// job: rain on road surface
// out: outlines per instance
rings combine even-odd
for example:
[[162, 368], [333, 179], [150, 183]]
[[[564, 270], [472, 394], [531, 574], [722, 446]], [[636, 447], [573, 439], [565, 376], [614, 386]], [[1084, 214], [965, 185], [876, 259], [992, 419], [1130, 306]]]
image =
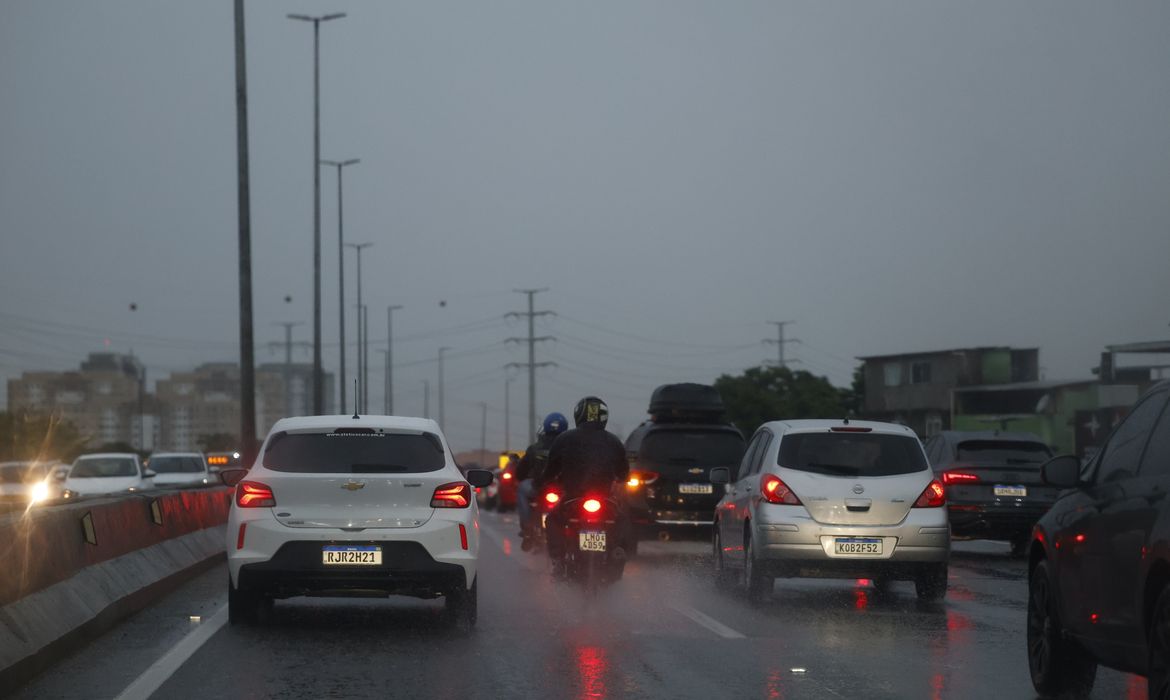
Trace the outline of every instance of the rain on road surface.
[[[408, 599], [297, 599], [278, 601], [271, 620], [258, 627], [222, 626], [168, 677], [135, 688], [158, 687], [155, 698], [506, 698], [719, 698], [731, 696], [769, 698], [1033, 698], [1024, 653], [1025, 562], [1008, 557], [1006, 543], [956, 542], [946, 602], [919, 605], [910, 582], [897, 582], [889, 596], [878, 596], [866, 582], [778, 579], [772, 601], [756, 609], [734, 594], [717, 594], [709, 577], [709, 545], [699, 541], [645, 542], [620, 583], [590, 600], [571, 584], [552, 582], [541, 557], [520, 552], [514, 516], [483, 513], [479, 625], [471, 637], [459, 638], [439, 622], [439, 602]], [[226, 565], [219, 564], [148, 610], [143, 611], [19, 690], [17, 698], [115, 698], [199, 625], [215, 625], [226, 598]], [[1101, 669], [1093, 698], [1145, 698], [1145, 680]]]

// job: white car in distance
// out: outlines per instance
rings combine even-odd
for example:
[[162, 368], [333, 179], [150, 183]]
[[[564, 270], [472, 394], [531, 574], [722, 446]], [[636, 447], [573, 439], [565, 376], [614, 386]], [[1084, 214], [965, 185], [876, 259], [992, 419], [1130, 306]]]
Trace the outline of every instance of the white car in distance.
[[445, 599], [445, 614], [458, 629], [471, 631], [477, 616], [477, 563], [480, 541], [473, 487], [488, 486], [493, 478], [488, 470], [471, 470], [461, 473], [437, 424], [428, 419], [381, 416], [338, 416], [289, 417], [274, 424], [251, 470], [223, 470], [221, 478], [236, 489], [228, 521], [226, 545], [229, 568], [229, 618], [232, 623], [252, 622], [277, 599], [299, 596], [407, 596]]
[[150, 455], [145, 466], [155, 473], [154, 482], [155, 487], [204, 485], [219, 482], [215, 474], [208, 465], [204, 455], [198, 452], [161, 452]]
[[81, 496], [115, 494], [139, 491], [153, 487], [152, 482], [154, 473], [144, 467], [135, 453], [93, 453], [79, 456], [74, 462], [65, 481], [63, 496], [69, 498]]

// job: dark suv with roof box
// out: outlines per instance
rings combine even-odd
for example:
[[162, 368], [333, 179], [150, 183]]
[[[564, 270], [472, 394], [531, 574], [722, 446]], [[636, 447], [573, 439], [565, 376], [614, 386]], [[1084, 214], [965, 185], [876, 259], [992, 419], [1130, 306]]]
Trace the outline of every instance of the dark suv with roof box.
[[710, 470], [717, 467], [736, 468], [743, 455], [745, 442], [740, 431], [726, 420], [722, 398], [714, 387], [698, 384], [684, 383], [659, 386], [653, 393], [649, 406], [650, 418], [635, 429], [625, 441], [631, 469], [627, 493], [633, 519], [640, 533], [668, 537], [671, 530], [684, 529], [709, 534], [716, 505], [722, 496], [722, 486], [714, 486], [709, 481]]

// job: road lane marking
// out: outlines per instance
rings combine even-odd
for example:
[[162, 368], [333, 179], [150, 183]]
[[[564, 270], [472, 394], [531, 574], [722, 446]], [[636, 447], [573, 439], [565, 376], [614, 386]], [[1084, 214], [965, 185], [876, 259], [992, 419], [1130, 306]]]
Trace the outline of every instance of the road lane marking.
[[173, 648], [157, 661], [116, 697], [116, 700], [147, 700], [228, 621], [228, 610], [225, 604], [213, 615], [177, 643]]
[[745, 639], [745, 635], [725, 625], [696, 609], [689, 606], [677, 603], [672, 603], [668, 605], [677, 612], [687, 617], [698, 624], [727, 639]]

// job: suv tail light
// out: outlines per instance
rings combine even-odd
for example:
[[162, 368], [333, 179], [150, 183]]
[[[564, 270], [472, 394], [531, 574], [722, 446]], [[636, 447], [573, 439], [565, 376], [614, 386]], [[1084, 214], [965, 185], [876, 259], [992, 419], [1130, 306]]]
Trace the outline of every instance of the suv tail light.
[[760, 493], [767, 502], [775, 504], [794, 505], [801, 505], [801, 501], [783, 481], [774, 474], [767, 473], [762, 476], [760, 484]]
[[971, 483], [976, 483], [980, 481], [980, 477], [972, 473], [960, 471], [947, 471], [942, 474], [942, 481], [944, 485]]
[[432, 508], [468, 508], [471, 501], [471, 486], [466, 482], [452, 482], [436, 487], [430, 504]]
[[634, 471], [629, 474], [627, 483], [627, 487], [631, 489], [635, 489], [641, 486], [654, 483], [659, 477], [658, 473], [646, 471]]
[[276, 503], [272, 489], [264, 483], [249, 481], [241, 481], [237, 486], [235, 494], [236, 505], [241, 508], [274, 507]]
[[915, 502], [913, 507], [918, 508], [930, 508], [941, 507], [946, 505], [945, 490], [942, 484], [937, 479], [933, 479]]

